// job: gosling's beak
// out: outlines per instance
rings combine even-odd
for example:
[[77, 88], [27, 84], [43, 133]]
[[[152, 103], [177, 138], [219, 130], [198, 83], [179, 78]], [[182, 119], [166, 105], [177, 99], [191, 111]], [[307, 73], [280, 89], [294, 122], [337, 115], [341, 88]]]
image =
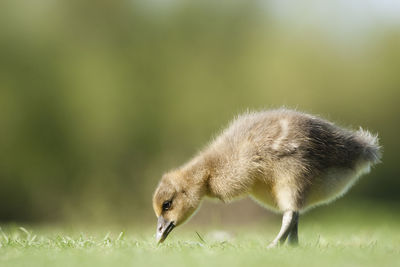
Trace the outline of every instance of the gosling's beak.
[[175, 226], [173, 221], [168, 221], [163, 218], [164, 217], [160, 215], [158, 218], [157, 229], [156, 236], [156, 240], [158, 244], [162, 243]]

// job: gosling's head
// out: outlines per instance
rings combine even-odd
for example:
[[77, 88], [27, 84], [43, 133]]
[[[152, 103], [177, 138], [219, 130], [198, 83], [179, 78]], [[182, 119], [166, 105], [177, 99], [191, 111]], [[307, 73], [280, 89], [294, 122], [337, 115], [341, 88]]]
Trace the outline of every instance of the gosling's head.
[[200, 203], [202, 195], [200, 185], [192, 182], [190, 178], [181, 171], [174, 171], [163, 175], [163, 176], [153, 196], [153, 206], [155, 213], [158, 218], [156, 237], [158, 243], [162, 243], [175, 226], [179, 225], [186, 221], [196, 210]]

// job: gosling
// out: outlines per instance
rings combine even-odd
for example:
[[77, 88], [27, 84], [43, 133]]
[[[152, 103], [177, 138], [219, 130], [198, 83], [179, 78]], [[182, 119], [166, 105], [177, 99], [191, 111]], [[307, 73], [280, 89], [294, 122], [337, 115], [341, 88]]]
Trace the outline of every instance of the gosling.
[[217, 198], [225, 202], [229, 202], [240, 197], [249, 196], [264, 207], [283, 213], [282, 225], [278, 234], [268, 247], [274, 247], [287, 241], [291, 244], [298, 244], [298, 228], [299, 214], [313, 207], [331, 202], [346, 193], [360, 176], [369, 172], [371, 166], [379, 162], [381, 154], [377, 136], [361, 128], [357, 132], [343, 129], [319, 117], [287, 109], [278, 109], [269, 111], [249, 112], [237, 117], [223, 132], [195, 157], [179, 168], [164, 174], [153, 196], [153, 208], [158, 219], [156, 237], [158, 243], [163, 242], [174, 227], [183, 223], [196, 211], [205, 196]]

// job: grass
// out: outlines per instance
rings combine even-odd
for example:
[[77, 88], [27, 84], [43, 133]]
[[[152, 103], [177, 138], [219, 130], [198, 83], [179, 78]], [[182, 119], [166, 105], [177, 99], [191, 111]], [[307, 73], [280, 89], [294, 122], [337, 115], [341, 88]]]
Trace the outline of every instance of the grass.
[[81, 232], [64, 228], [38, 227], [33, 228], [5, 225], [0, 229], [0, 266], [147, 266], [267, 266], [400, 266], [400, 216], [396, 210], [388, 208], [366, 206], [360, 207], [343, 207], [339, 209], [332, 209], [322, 212], [306, 214], [301, 222], [300, 229], [301, 246], [294, 248], [285, 246], [270, 250], [266, 250], [266, 245], [278, 231], [277, 217], [269, 223], [256, 225], [226, 226], [223, 231], [216, 232], [214, 227], [208, 226], [197, 227], [189, 224], [181, 229], [174, 230], [165, 243], [158, 247], [154, 242], [153, 229], [139, 227], [123, 232], [116, 230], [109, 231], [91, 229]]

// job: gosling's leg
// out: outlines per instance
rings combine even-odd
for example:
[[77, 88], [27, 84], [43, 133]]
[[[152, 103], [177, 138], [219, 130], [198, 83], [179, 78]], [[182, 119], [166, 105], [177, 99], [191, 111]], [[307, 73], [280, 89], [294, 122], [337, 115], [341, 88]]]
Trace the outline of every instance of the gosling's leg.
[[288, 237], [288, 240], [289, 244], [294, 246], [298, 245], [298, 227], [299, 215], [300, 214], [296, 213], [294, 225], [293, 225]]
[[292, 231], [293, 227], [296, 227], [296, 238], [297, 236], [297, 224], [299, 213], [295, 211], [285, 211], [283, 215], [282, 224], [280, 231], [274, 240], [269, 244], [268, 248], [276, 247], [279, 244], [283, 244], [287, 238], [290, 232]]

